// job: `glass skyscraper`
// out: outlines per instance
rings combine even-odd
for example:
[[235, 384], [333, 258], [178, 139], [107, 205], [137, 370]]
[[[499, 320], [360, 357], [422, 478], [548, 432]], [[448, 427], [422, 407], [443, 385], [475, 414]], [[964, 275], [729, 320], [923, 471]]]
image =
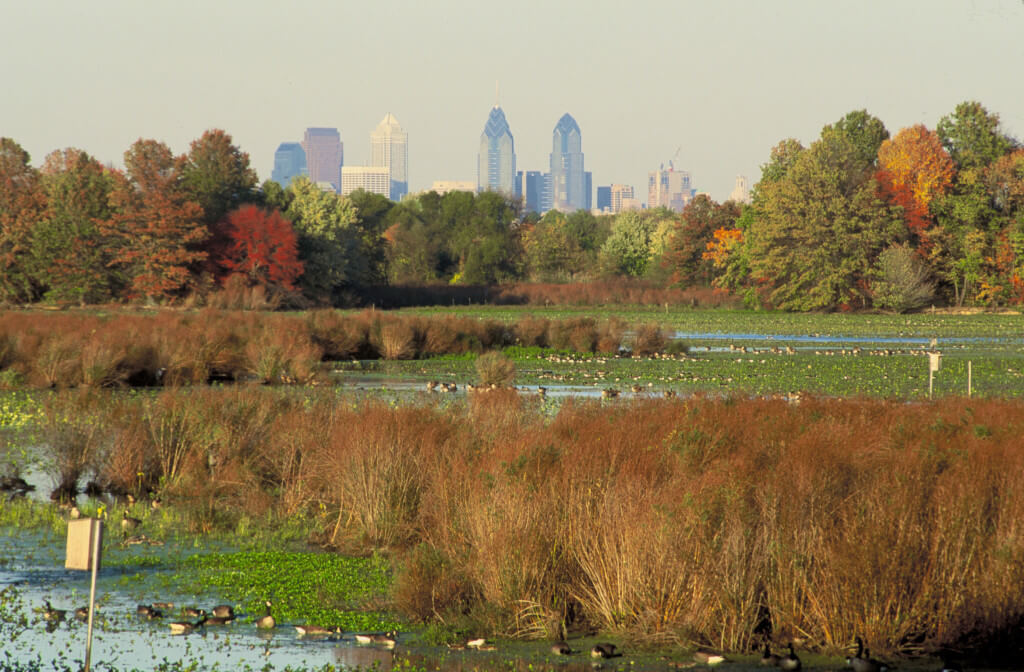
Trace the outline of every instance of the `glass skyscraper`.
[[274, 167], [272, 172], [271, 179], [279, 183], [283, 188], [287, 188], [294, 178], [308, 173], [305, 152], [300, 143], [290, 142], [285, 142], [280, 144], [275, 153], [274, 160]]
[[341, 167], [343, 163], [343, 145], [340, 134], [336, 128], [307, 128], [302, 144], [306, 157], [308, 173], [310, 180], [315, 183], [330, 183], [336, 193], [341, 191]]
[[371, 134], [371, 166], [387, 168], [390, 176], [389, 198], [395, 201], [400, 201], [408, 192], [408, 137], [406, 133], [392, 114], [388, 113]]
[[553, 134], [552, 152], [550, 156], [550, 164], [552, 207], [561, 211], [569, 211], [588, 208], [590, 201], [587, 179], [584, 169], [584, 156], [581, 150], [581, 133], [578, 125], [571, 115], [565, 113], [556, 124]]
[[478, 156], [478, 187], [479, 191], [494, 190], [512, 197], [516, 192], [516, 164], [513, 137], [504, 114], [499, 105], [494, 105], [480, 139], [480, 148]]

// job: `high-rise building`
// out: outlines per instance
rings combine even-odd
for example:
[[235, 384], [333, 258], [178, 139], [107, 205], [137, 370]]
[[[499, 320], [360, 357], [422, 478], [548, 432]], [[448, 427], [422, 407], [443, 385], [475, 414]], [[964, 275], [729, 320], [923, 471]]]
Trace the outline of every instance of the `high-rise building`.
[[514, 142], [508, 123], [500, 106], [495, 105], [490, 112], [485, 128], [481, 135], [478, 159], [478, 187], [480, 191], [491, 190], [498, 191], [510, 196], [515, 194], [515, 182], [516, 174]]
[[551, 183], [550, 174], [537, 171], [518, 171], [516, 182], [516, 196], [522, 199], [523, 207], [523, 212], [530, 212], [543, 213], [550, 209], [550, 187]]
[[371, 166], [382, 166], [388, 168], [390, 184], [388, 195], [393, 201], [400, 201], [408, 192], [408, 136], [401, 126], [392, 114], [388, 113], [371, 134]]
[[648, 192], [648, 200], [647, 207], [651, 209], [659, 207], [664, 207], [677, 212], [681, 212], [692, 198], [695, 192], [691, 185], [691, 177], [689, 172], [676, 170], [671, 166], [667, 171], [663, 167], [649, 173]]
[[751, 203], [751, 198], [746, 176], [742, 175], [737, 175], [734, 188], [730, 194], [729, 199], [738, 203]]
[[341, 167], [343, 163], [343, 145], [340, 134], [336, 128], [306, 128], [302, 147], [305, 152], [309, 178], [313, 183], [327, 182], [331, 184], [336, 192], [340, 192], [341, 186]]
[[592, 210], [593, 200], [593, 183], [592, 174], [589, 170], [584, 173], [584, 208], [588, 211]]
[[341, 195], [345, 196], [359, 189], [390, 198], [391, 183], [389, 169], [383, 166], [342, 166], [341, 171]]
[[586, 208], [588, 199], [586, 193], [586, 180], [584, 168], [584, 156], [581, 149], [581, 134], [578, 124], [567, 112], [560, 118], [553, 131], [552, 151], [550, 155], [550, 163], [552, 207], [561, 211], [569, 211]]
[[610, 209], [613, 214], [617, 214], [626, 210], [631, 210], [640, 209], [640, 202], [635, 197], [634, 189], [631, 185], [615, 184], [610, 185]]
[[597, 196], [596, 209], [599, 211], [611, 211], [611, 186], [597, 186]]
[[285, 142], [280, 144], [275, 152], [274, 161], [274, 167], [272, 171], [271, 179], [286, 189], [295, 177], [308, 174], [305, 153], [300, 143]]

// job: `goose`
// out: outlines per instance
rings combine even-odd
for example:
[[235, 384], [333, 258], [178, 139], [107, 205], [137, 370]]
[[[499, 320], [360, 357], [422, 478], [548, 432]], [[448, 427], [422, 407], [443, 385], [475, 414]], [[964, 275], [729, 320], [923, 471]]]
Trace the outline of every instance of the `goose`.
[[781, 660], [780, 656], [771, 652], [770, 647], [770, 643], [766, 640], [764, 647], [764, 651], [760, 661], [761, 665], [773, 667], [778, 667]]
[[172, 635], [182, 635], [187, 634], [204, 625], [206, 621], [206, 613], [203, 611], [199, 620], [195, 623], [188, 621], [181, 621], [171, 622], [168, 624]]
[[206, 614], [205, 610], [194, 607], [184, 607], [182, 610], [183, 615], [188, 618], [198, 618]]
[[727, 662], [727, 658], [721, 654], [703, 649], [699, 649], [693, 653], [693, 658], [695, 662], [708, 665], [716, 665], [723, 662]]
[[66, 613], [64, 610], [55, 609], [48, 600], [45, 603], [45, 608], [43, 612], [43, 619], [52, 623], [57, 623], [63, 621]]
[[230, 625], [235, 619], [234, 615], [226, 617], [217, 616], [207, 617], [205, 618], [204, 625], [218, 626], [222, 626]]
[[81, 511], [76, 505], [72, 505], [68, 513], [69, 519], [76, 520], [81, 518]]
[[213, 616], [220, 618], [226, 618], [233, 619], [235, 615], [232, 605], [221, 604], [214, 607], [211, 612]]
[[615, 644], [609, 643], [596, 643], [591, 650], [591, 656], [595, 658], [602, 658], [606, 659], [614, 657], [621, 656], [622, 654], [616, 651], [617, 648]]
[[126, 537], [129, 532], [133, 531], [139, 527], [142, 521], [136, 518], [130, 517], [126, 511], [124, 511], [121, 523], [121, 527]]
[[173, 602], [154, 602], [151, 606], [158, 609], [164, 610], [169, 609], [173, 609], [175, 605]]
[[888, 667], [876, 660], [871, 659], [869, 651], [864, 646], [861, 638], [858, 635], [855, 640], [857, 645], [857, 652], [846, 660], [848, 666], [855, 672], [886, 672]]
[[146, 614], [146, 618], [149, 620], [161, 619], [164, 615], [163, 612], [155, 608], [151, 608], [148, 614]]
[[257, 627], [261, 629], [272, 629], [276, 627], [276, 622], [274, 618], [271, 614], [271, 600], [266, 600], [266, 614], [258, 619], [256, 622]]
[[564, 641], [559, 641], [552, 644], [551, 648], [551, 652], [556, 655], [570, 655], [574, 653], [570, 646]]
[[612, 388], [607, 388], [602, 390], [602, 398], [614, 398], [619, 396], [619, 390]]
[[313, 625], [296, 625], [294, 627], [299, 637], [320, 637], [338, 634], [341, 632], [340, 628], [329, 628]]
[[397, 633], [393, 630], [386, 633], [379, 633], [359, 634], [355, 635], [356, 642], [360, 644], [373, 644], [382, 645], [388, 648], [393, 648], [396, 644], [396, 639]]
[[88, 620], [89, 612], [88, 607], [79, 607], [74, 610], [74, 618], [80, 621], [84, 621]]
[[136, 611], [136, 615], [146, 617], [148, 618], [153, 610], [153, 607], [150, 605], [138, 604]]
[[795, 672], [801, 670], [802, 664], [799, 658], [795, 653], [792, 642], [790, 642], [788, 647], [789, 649], [789, 653], [782, 657], [779, 661], [778, 667], [783, 670]]

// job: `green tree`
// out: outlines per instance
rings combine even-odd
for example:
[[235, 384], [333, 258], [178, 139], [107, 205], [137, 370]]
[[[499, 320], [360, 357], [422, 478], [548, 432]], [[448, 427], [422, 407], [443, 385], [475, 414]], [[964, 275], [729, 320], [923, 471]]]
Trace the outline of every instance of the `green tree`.
[[250, 165], [249, 156], [232, 143], [232, 137], [223, 130], [213, 129], [207, 131], [198, 139], [193, 141], [180, 169], [181, 185], [191, 200], [196, 202], [203, 208], [203, 220], [211, 229], [225, 218], [227, 214], [243, 204], [257, 202], [259, 198], [256, 189], [258, 177]]
[[953, 114], [945, 116], [939, 121], [936, 130], [944, 146], [949, 153], [960, 172], [977, 170], [983, 168], [1014, 149], [1016, 142], [1001, 131], [998, 115], [989, 113], [981, 104], [975, 101], [966, 101], [957, 105]]
[[863, 149], [847, 134], [825, 128], [821, 138], [797, 156], [783, 177], [760, 184], [755, 193], [753, 217], [745, 234], [744, 246], [752, 277], [765, 291], [770, 305], [789, 310], [833, 309], [849, 305], [865, 306], [868, 300], [868, 285], [878, 253], [899, 238], [901, 228], [898, 213], [879, 200], [873, 176], [873, 161], [866, 160]]
[[51, 153], [45, 160], [41, 173], [48, 206], [45, 217], [36, 228], [32, 256], [32, 265], [39, 285], [47, 287], [44, 298], [58, 302], [71, 301], [83, 304], [109, 300], [116, 290], [115, 276], [109, 267], [110, 257], [109, 246], [101, 232], [101, 224], [111, 217], [110, 197], [114, 182], [113, 176], [96, 160], [81, 150], [71, 148]]
[[298, 236], [299, 257], [305, 269], [300, 282], [303, 292], [308, 298], [321, 303], [333, 302], [346, 289], [366, 283], [369, 277], [369, 265], [363, 252], [356, 209], [349, 199], [321, 189], [304, 177], [298, 177], [287, 188], [293, 193], [286, 216]]
[[31, 167], [29, 154], [15, 141], [6, 137], [0, 137], [0, 303], [17, 303], [33, 301], [37, 298], [39, 289], [36, 285], [26, 261], [31, 250], [34, 226], [43, 218], [46, 206], [46, 200], [38, 171]]
[[570, 227], [567, 217], [564, 213], [552, 209], [538, 221], [523, 232], [522, 241], [529, 277], [535, 281], [552, 282], [570, 280], [585, 269], [587, 255], [574, 231]]
[[635, 277], [643, 276], [647, 271], [651, 261], [651, 241], [655, 226], [655, 219], [635, 211], [627, 211], [617, 215], [612, 226], [611, 233], [601, 248], [600, 259], [601, 266], [605, 273]]
[[878, 151], [884, 141], [888, 139], [890, 135], [883, 122], [869, 113], [864, 109], [851, 112], [835, 123], [823, 128], [822, 137], [830, 133], [837, 133], [845, 137], [853, 147], [856, 160], [865, 164], [873, 166], [877, 163]]
[[386, 266], [387, 262], [387, 242], [384, 238], [384, 232], [390, 227], [392, 210], [396, 207], [396, 203], [385, 196], [360, 189], [353, 192], [348, 196], [356, 210], [358, 217], [357, 225], [359, 229], [363, 247], [369, 266], [369, 279], [374, 283], [384, 282], [387, 274]]

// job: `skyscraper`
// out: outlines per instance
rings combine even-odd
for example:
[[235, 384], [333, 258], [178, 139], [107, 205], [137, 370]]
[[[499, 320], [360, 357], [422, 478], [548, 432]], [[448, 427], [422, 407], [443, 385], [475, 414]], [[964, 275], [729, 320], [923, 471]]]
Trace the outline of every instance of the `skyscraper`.
[[277, 182], [284, 188], [288, 187], [294, 178], [308, 173], [305, 152], [300, 143], [285, 142], [280, 144], [275, 153], [273, 169], [271, 179]]
[[611, 186], [597, 186], [597, 198], [596, 209], [600, 211], [611, 210]]
[[336, 128], [307, 128], [302, 145], [305, 152], [309, 179], [315, 183], [330, 183], [336, 192], [340, 192], [341, 186], [341, 167], [343, 163], [343, 145], [340, 134]]
[[730, 194], [729, 199], [738, 203], [744, 203], [748, 204], [751, 202], [751, 198], [746, 176], [742, 175], [737, 175], [734, 188]]
[[550, 208], [550, 175], [539, 171], [518, 171], [516, 182], [516, 195], [522, 199], [523, 207], [523, 212], [531, 212], [542, 213]]
[[408, 137], [406, 133], [392, 114], [388, 113], [371, 134], [371, 166], [387, 167], [390, 178], [389, 197], [396, 202], [408, 193]]
[[584, 166], [584, 156], [581, 150], [581, 134], [578, 124], [567, 112], [560, 118], [553, 132], [552, 152], [550, 156], [550, 165], [552, 200], [552, 207], [561, 211], [570, 211], [586, 208], [590, 199], [585, 192], [587, 187]]
[[478, 156], [478, 187], [480, 191], [491, 190], [498, 191], [510, 196], [515, 194], [516, 165], [514, 147], [514, 140], [504, 114], [500, 106], [496, 105], [492, 109], [480, 140], [480, 148]]
[[667, 171], [663, 167], [649, 173], [648, 194], [647, 208], [652, 209], [659, 207], [664, 207], [677, 212], [681, 212], [692, 198], [695, 192], [691, 185], [691, 177], [688, 171], [676, 171], [671, 165]]
[[391, 183], [388, 168], [381, 166], [341, 166], [341, 195], [346, 196], [357, 190], [362, 190], [391, 198], [390, 193]]

